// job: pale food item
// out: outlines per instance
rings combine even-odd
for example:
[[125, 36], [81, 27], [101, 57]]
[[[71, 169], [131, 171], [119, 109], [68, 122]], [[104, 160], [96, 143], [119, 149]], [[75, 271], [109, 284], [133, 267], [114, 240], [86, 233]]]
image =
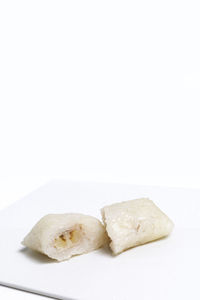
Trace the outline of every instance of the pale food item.
[[24, 238], [22, 244], [32, 249], [40, 252], [45, 254], [51, 258], [61, 261], [68, 259], [75, 255], [86, 253], [99, 248], [105, 243], [107, 237], [104, 227], [99, 220], [91, 216], [80, 214], [49, 214], [40, 219], [38, 223], [34, 226], [30, 233]]
[[105, 207], [101, 210], [104, 223], [105, 224], [107, 233], [110, 239], [110, 247], [114, 254], [117, 254], [129, 248], [149, 242], [166, 236], [170, 234], [173, 228], [173, 223], [152, 201], [147, 198], [142, 198], [140, 199], [132, 200], [114, 204]]

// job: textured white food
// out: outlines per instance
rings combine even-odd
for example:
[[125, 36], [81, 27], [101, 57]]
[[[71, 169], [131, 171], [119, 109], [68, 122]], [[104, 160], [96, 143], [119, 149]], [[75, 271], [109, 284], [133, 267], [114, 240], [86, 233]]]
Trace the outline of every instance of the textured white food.
[[169, 235], [173, 228], [173, 224], [171, 220], [150, 200], [146, 198], [142, 198], [140, 199], [132, 200], [114, 204], [109, 206], [104, 207], [101, 211], [103, 220], [109, 237], [111, 241], [110, 246], [114, 254], [117, 254], [129, 248], [149, 242], [163, 237]]
[[96, 249], [100, 247], [105, 243], [107, 235], [106, 235], [104, 227], [99, 220], [93, 217], [80, 214], [50, 214], [45, 216], [36, 224], [28, 235], [23, 240], [22, 244], [32, 249], [40, 252], [45, 254], [51, 258], [55, 259], [59, 261], [65, 260], [70, 258], [71, 256], [86, 253]]

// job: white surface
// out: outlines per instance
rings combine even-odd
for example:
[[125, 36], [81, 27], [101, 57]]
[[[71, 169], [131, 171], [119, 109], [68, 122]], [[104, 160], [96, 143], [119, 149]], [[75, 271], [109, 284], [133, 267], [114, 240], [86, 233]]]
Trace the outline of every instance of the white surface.
[[152, 185], [187, 186], [200, 187], [199, 132], [200, 125], [199, 110], [200, 88], [199, 80], [200, 72], [200, 42], [198, 38], [200, 25], [199, 11], [200, 5], [199, 0], [139, 1], [123, 0], [79, 1], [66, 1], [40, 0], [30, 1], [0, 0], [0, 9], [0, 172], [1, 176], [49, 176], [53, 177], [64, 176], [71, 178], [78, 176], [101, 177], [100, 180], [109, 180], [114, 176], [124, 179], [131, 178], [134, 183]]
[[[0, 281], [9, 285], [50, 295], [56, 295], [60, 298], [67, 299], [78, 299], [82, 300], [99, 299], [127, 300], [134, 295], [138, 300], [151, 299], [189, 299], [199, 299], [200, 294], [198, 288], [198, 277], [196, 273], [200, 266], [198, 257], [200, 249], [200, 241], [198, 237], [200, 233], [200, 217], [199, 208], [200, 190], [143, 187], [127, 185], [111, 184], [60, 182], [52, 182], [19, 201], [9, 208], [0, 213], [0, 229], [1, 239], [6, 242], [1, 244], [0, 273]], [[92, 214], [99, 217], [99, 208], [112, 202], [130, 199], [149, 195], [172, 219], [176, 225], [174, 233], [168, 238], [127, 251], [119, 256], [113, 258], [110, 252], [102, 249], [86, 255], [76, 257], [63, 263], [56, 263], [41, 255], [23, 249], [19, 242], [36, 221], [45, 214], [53, 212], [74, 211]]]

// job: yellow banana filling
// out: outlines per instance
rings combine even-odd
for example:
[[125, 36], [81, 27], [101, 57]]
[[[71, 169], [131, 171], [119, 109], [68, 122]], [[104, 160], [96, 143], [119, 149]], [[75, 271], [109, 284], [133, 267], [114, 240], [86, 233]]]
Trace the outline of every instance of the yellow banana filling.
[[60, 237], [55, 238], [54, 243], [54, 247], [57, 248], [70, 248], [73, 244], [78, 243], [81, 237], [81, 233], [80, 229], [73, 229], [75, 230], [67, 231], [59, 236]]

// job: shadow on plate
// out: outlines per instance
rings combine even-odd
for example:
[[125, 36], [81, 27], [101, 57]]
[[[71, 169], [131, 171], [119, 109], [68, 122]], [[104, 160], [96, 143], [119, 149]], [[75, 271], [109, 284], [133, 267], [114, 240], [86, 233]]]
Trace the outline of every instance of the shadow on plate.
[[108, 245], [105, 245], [104, 247], [97, 249], [97, 252], [104, 256], [110, 256], [110, 257], [114, 256], [111, 251]]
[[27, 248], [23, 248], [19, 250], [20, 253], [24, 255], [28, 258], [32, 260], [33, 261], [37, 262], [41, 264], [41, 263], [46, 264], [51, 263], [55, 263], [58, 261], [49, 258], [48, 256], [44, 255], [43, 254], [32, 250]]

